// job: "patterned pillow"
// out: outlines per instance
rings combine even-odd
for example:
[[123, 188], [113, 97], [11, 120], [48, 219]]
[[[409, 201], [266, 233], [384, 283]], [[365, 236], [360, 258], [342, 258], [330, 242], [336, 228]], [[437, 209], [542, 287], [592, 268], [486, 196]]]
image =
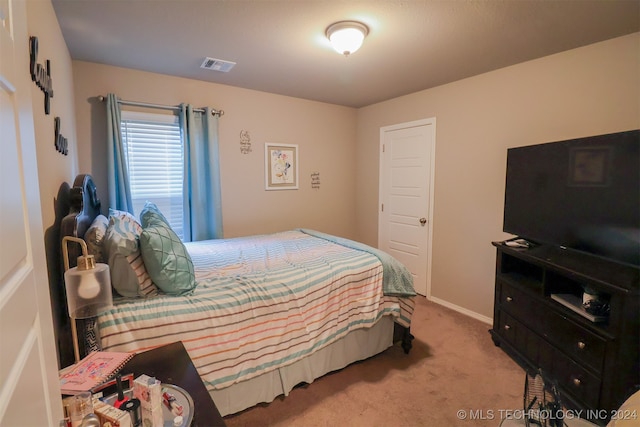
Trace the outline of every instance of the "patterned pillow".
[[96, 263], [106, 263], [106, 258], [104, 255], [103, 246], [103, 242], [108, 226], [108, 219], [103, 215], [98, 215], [94, 220], [86, 232], [84, 238], [90, 255], [94, 255]]
[[140, 244], [144, 262], [154, 283], [165, 293], [171, 295], [184, 295], [192, 292], [196, 288], [196, 283], [193, 262], [185, 246], [169, 225], [161, 221], [154, 221], [155, 212], [149, 210], [142, 214], [142, 222], [147, 225], [143, 230], [140, 236]]
[[142, 228], [131, 214], [123, 215], [116, 214], [110, 218], [106, 234], [104, 247], [110, 269], [112, 286], [120, 295], [128, 297], [144, 297], [156, 295], [158, 291], [147, 271], [140, 250], [139, 239]]
[[122, 225], [128, 228], [137, 232], [138, 236], [142, 229], [142, 227], [140, 223], [133, 214], [130, 213], [130, 212], [109, 208], [109, 219], [116, 217], [126, 222], [127, 223]]

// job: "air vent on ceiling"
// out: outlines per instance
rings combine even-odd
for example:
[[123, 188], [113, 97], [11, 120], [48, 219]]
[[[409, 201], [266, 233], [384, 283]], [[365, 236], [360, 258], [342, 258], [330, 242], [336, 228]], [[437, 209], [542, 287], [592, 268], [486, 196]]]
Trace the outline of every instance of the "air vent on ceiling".
[[227, 72], [231, 70], [236, 64], [235, 62], [228, 61], [212, 58], [207, 57], [202, 63], [201, 68], [206, 69], [223, 72]]

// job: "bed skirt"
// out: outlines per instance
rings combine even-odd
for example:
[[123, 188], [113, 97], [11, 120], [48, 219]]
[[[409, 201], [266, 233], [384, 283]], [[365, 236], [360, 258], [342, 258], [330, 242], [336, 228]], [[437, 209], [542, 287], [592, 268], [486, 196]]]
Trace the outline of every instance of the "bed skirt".
[[232, 385], [224, 389], [210, 391], [210, 394], [222, 416], [233, 414], [261, 403], [267, 403], [271, 402], [280, 395], [287, 395], [297, 385], [301, 383], [311, 383], [316, 379], [330, 372], [341, 369], [354, 362], [368, 358], [380, 353], [393, 345], [394, 320], [392, 316], [384, 316], [376, 324], [369, 328], [355, 330], [336, 342], [290, 365]]

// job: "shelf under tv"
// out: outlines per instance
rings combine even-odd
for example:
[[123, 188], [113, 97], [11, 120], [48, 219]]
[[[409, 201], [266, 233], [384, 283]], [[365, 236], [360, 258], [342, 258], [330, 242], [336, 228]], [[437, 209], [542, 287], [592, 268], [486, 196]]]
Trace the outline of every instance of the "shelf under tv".
[[589, 313], [585, 310], [579, 297], [575, 295], [571, 294], [551, 294], [550, 297], [564, 306], [594, 323], [599, 322], [603, 322], [607, 320], [609, 316], [602, 316], [594, 315]]

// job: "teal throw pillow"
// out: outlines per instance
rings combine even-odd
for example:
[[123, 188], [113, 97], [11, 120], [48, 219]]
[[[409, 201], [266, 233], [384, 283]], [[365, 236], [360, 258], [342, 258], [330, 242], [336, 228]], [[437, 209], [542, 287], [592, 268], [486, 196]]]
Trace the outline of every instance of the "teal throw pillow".
[[141, 222], [143, 228], [148, 226], [152, 224], [163, 223], [170, 226], [169, 222], [159, 209], [155, 203], [147, 201], [144, 206], [140, 214]]
[[153, 212], [147, 212], [142, 218], [143, 223], [148, 224], [143, 230], [140, 236], [140, 246], [145, 265], [154, 283], [165, 293], [171, 295], [183, 295], [191, 293], [196, 288], [196, 283], [193, 262], [185, 246], [169, 225], [161, 221], [150, 224], [144, 218], [149, 215], [154, 216]]

